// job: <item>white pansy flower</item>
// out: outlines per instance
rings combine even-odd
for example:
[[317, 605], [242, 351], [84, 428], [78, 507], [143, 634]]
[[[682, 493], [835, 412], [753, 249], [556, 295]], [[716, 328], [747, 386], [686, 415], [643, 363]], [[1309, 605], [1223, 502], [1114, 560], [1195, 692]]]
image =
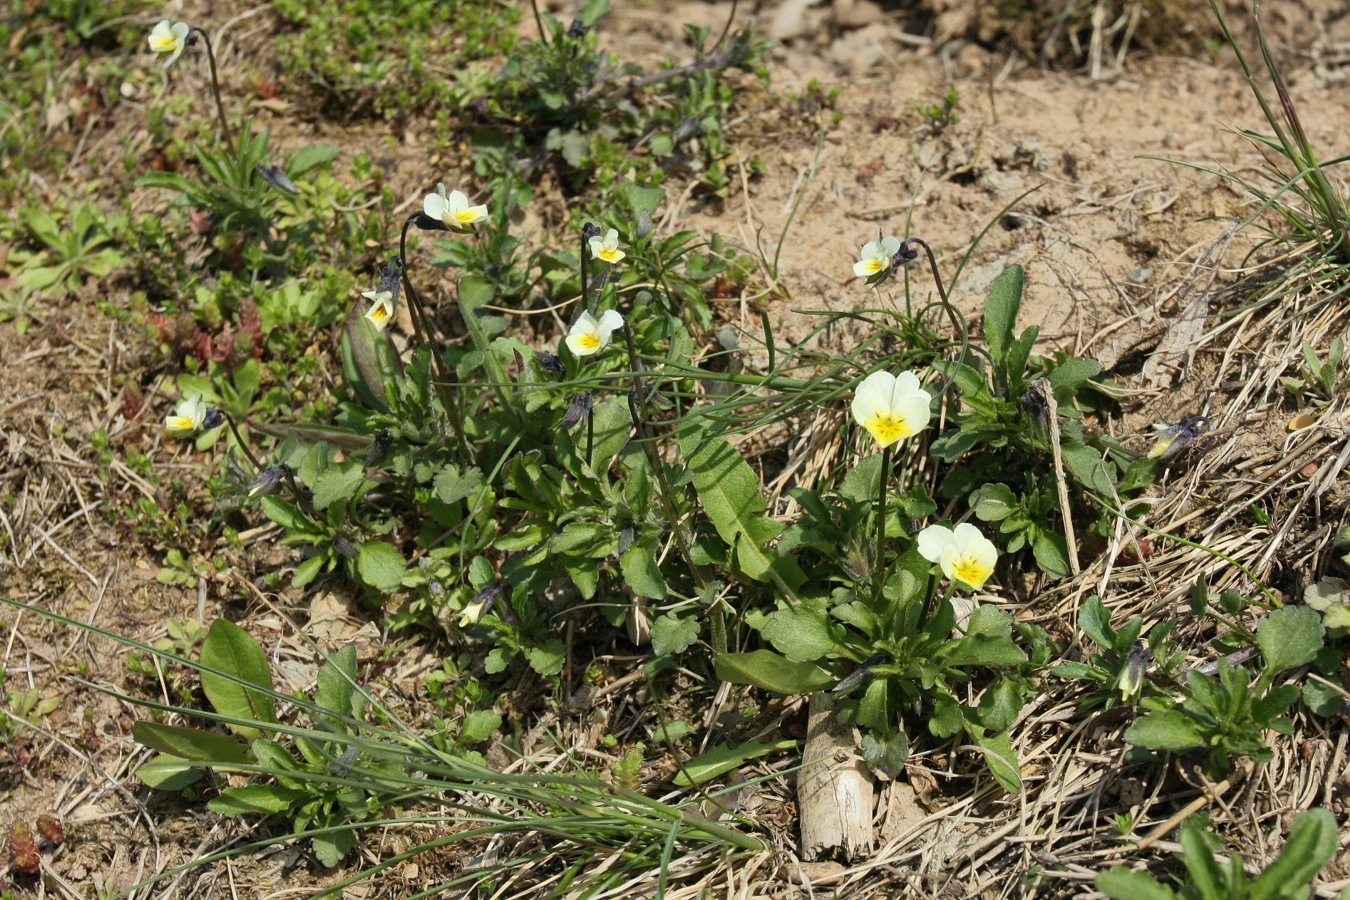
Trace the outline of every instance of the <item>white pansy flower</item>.
[[388, 290], [362, 292], [362, 297], [371, 300], [373, 304], [364, 316], [378, 330], [382, 332], [393, 317], [394, 309], [393, 292]]
[[207, 406], [200, 395], [194, 395], [185, 399], [179, 403], [174, 413], [165, 417], [165, 431], [168, 436], [176, 438], [190, 438], [202, 430], [207, 414]]
[[856, 389], [852, 403], [852, 411], [855, 421], [869, 432], [881, 447], [885, 448], [898, 441], [912, 436], [927, 427], [930, 417], [931, 396], [921, 386], [918, 378], [913, 372], [903, 372], [896, 376], [884, 371], [877, 371], [868, 376]]
[[170, 54], [165, 62], [166, 66], [172, 64], [184, 50], [192, 28], [185, 22], [172, 23], [166, 19], [159, 22], [149, 34], [148, 39], [152, 51], [158, 54]]
[[436, 193], [426, 195], [424, 202], [424, 213], [431, 218], [444, 223], [448, 228], [458, 231], [468, 231], [470, 227], [488, 216], [487, 205], [470, 205], [467, 197], [462, 191], [454, 190], [447, 195], [445, 185], [438, 182]]
[[858, 277], [868, 279], [884, 274], [891, 268], [895, 254], [899, 252], [901, 244], [898, 238], [891, 236], [887, 236], [879, 242], [869, 242], [863, 246], [860, 260], [854, 264], [853, 271]]
[[610, 228], [603, 237], [597, 236], [590, 238], [588, 243], [593, 257], [610, 264], [615, 264], [622, 260], [626, 255], [618, 246], [618, 233], [616, 229]]
[[944, 575], [950, 580], [974, 590], [980, 589], [993, 572], [998, 556], [997, 547], [971, 523], [960, 523], [954, 529], [941, 525], [932, 525], [922, 530], [917, 537], [918, 551], [924, 558], [939, 565]]
[[583, 312], [571, 329], [566, 338], [567, 345], [576, 356], [581, 357], [592, 355], [604, 349], [610, 341], [612, 333], [623, 326], [623, 316], [616, 311], [608, 309], [598, 321], [588, 312]]

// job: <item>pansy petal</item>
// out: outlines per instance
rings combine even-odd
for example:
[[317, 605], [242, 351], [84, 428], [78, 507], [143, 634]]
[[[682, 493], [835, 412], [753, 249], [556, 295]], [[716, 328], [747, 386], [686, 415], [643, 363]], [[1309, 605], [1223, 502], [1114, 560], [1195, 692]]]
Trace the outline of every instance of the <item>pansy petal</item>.
[[946, 550], [953, 542], [953, 534], [952, 530], [942, 525], [930, 525], [917, 534], [917, 548], [921, 556], [933, 563], [938, 563], [942, 558]]

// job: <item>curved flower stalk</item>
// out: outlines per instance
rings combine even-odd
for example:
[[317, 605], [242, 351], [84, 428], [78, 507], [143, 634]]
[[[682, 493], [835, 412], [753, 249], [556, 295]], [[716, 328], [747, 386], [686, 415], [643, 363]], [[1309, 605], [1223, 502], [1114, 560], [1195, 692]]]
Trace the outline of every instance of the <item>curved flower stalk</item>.
[[200, 37], [206, 48], [210, 70], [212, 90], [216, 105], [220, 129], [220, 139], [225, 140], [229, 130], [223, 108], [214, 53], [209, 37], [203, 29], [181, 22], [174, 23], [165, 18], [155, 25], [147, 37], [151, 50], [158, 55], [169, 54], [164, 64], [166, 68], [175, 62], [187, 46], [194, 45]]
[[576, 357], [583, 357], [595, 354], [606, 348], [610, 342], [613, 332], [623, 327], [624, 321], [623, 316], [615, 310], [608, 310], [597, 320], [588, 311], [583, 311], [571, 328], [566, 338], [566, 344]]
[[920, 379], [913, 372], [902, 372], [898, 376], [884, 371], [876, 371], [858, 385], [852, 403], [852, 413], [856, 422], [868, 431], [882, 448], [888, 448], [899, 441], [913, 436], [927, 427], [931, 417], [930, 407], [933, 397], [921, 387]]
[[971, 523], [961, 523], [952, 528], [941, 525], [932, 525], [922, 530], [917, 537], [918, 552], [926, 559], [939, 565], [945, 577], [955, 585], [978, 591], [994, 571], [998, 555], [996, 546]]

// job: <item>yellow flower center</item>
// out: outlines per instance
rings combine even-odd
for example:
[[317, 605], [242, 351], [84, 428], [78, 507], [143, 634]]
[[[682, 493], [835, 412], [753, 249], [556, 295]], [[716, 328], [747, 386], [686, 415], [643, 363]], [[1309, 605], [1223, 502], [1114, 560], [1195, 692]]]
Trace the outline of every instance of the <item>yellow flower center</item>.
[[378, 322], [387, 319], [389, 315], [389, 310], [382, 304], [372, 308], [369, 314], [371, 319]]
[[864, 422], [864, 426], [875, 439], [884, 447], [913, 435], [914, 431], [904, 418], [887, 412], [877, 412]]
[[606, 249], [602, 249], [599, 253], [600, 258], [605, 261], [612, 263], [616, 262], [621, 258], [617, 250]]
[[960, 558], [953, 563], [951, 577], [973, 588], [980, 588], [992, 573], [992, 569], [971, 558]]
[[178, 42], [176, 37], [170, 36], [168, 37], [157, 37], [155, 43], [155, 50], [158, 52], [167, 52], [176, 49]]
[[583, 334], [578, 336], [577, 340], [586, 350], [591, 351], [597, 350], [601, 345], [601, 340], [598, 334], [591, 333], [589, 334]]
[[886, 267], [884, 261], [875, 259], [867, 259], [865, 262], [868, 275], [874, 275], [881, 271]]

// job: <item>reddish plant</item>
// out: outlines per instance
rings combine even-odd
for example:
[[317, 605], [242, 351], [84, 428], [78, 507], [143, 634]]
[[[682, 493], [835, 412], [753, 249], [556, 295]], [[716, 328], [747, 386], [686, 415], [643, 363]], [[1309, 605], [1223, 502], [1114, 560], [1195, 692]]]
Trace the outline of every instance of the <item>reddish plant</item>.
[[36, 819], [36, 829], [38, 833], [44, 840], [53, 845], [61, 845], [66, 841], [66, 837], [63, 826], [53, 815], [43, 814]]
[[26, 822], [17, 821], [11, 825], [7, 843], [13, 871], [29, 875], [36, 875], [40, 869], [40, 855], [32, 830]]

